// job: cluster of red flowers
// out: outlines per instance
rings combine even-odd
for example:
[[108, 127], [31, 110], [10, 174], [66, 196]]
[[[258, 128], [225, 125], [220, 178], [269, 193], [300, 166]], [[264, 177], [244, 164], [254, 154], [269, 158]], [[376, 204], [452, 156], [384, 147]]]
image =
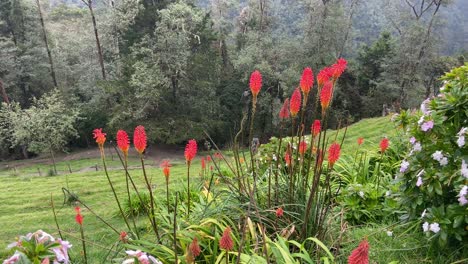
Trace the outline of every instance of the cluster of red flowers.
[[340, 155], [341, 148], [339, 144], [337, 143], [332, 143], [330, 147], [328, 153], [328, 159], [329, 167], [332, 168], [336, 161], [339, 159]]
[[359, 146], [363, 144], [364, 140], [362, 137], [359, 137], [357, 140], [357, 142]]
[[365, 238], [359, 245], [355, 250], [354, 249], [348, 259], [348, 264], [368, 264], [369, 262], [369, 245], [367, 240]]
[[170, 175], [170, 169], [171, 165], [169, 160], [163, 160], [160, 166], [163, 170], [163, 174], [165, 175], [166, 179], [168, 179]]
[[195, 237], [192, 241], [189, 246], [189, 250], [193, 257], [195, 258], [200, 255], [201, 251], [201, 249], [198, 243], [198, 241], [196, 237]]
[[320, 99], [322, 110], [323, 111], [325, 111], [329, 107], [332, 97], [333, 89], [333, 85], [331, 81], [326, 81], [325, 84], [324, 84], [320, 94]]
[[145, 150], [147, 146], [147, 138], [146, 134], [145, 129], [144, 127], [140, 125], [141, 126], [137, 126], [134, 131], [134, 146], [138, 153], [142, 154]]
[[231, 231], [230, 227], [226, 227], [226, 228], [224, 231], [219, 243], [220, 243], [220, 248], [225, 250], [228, 251], [232, 250], [234, 246], [233, 239], [232, 241], [231, 235]]
[[187, 164], [191, 165], [190, 164], [191, 162], [196, 155], [197, 151], [197, 144], [195, 140], [193, 139], [191, 140], [189, 140], [186, 146], [184, 154]]
[[320, 120], [315, 120], [312, 126], [311, 127], [311, 131], [313, 136], [315, 137], [320, 133], [321, 129], [321, 124]]
[[256, 98], [261, 89], [262, 83], [262, 78], [261, 73], [257, 70], [256, 70], [251, 74], [250, 81], [250, 87], [253, 97], [255, 97]]
[[81, 210], [79, 206], [75, 207], [76, 214], [75, 219], [75, 220], [79, 225], [83, 225], [83, 216], [81, 214]]
[[387, 149], [389, 146], [389, 142], [388, 138], [383, 138], [380, 143], [380, 147], [381, 153], [384, 153]]
[[301, 156], [304, 155], [307, 150], [307, 143], [305, 141], [301, 141], [299, 144], [299, 152]]
[[303, 93], [306, 98], [309, 93], [314, 82], [314, 77], [312, 69], [309, 67], [308, 67], [304, 69], [300, 82], [300, 86]]
[[124, 154], [126, 156], [128, 156], [128, 152], [130, 145], [130, 143], [128, 135], [124, 130], [118, 130], [117, 135], [117, 144], [119, 148]]
[[280, 119], [284, 120], [285, 119], [289, 118], [289, 98], [285, 98], [287, 99], [285, 100], [279, 114]]
[[291, 97], [290, 106], [290, 113], [292, 117], [296, 117], [300, 109], [301, 105], [301, 93], [299, 89], [300, 88], [296, 88]]
[[201, 160], [201, 167], [203, 171], [206, 169], [206, 161], [204, 157], [202, 157]]
[[283, 207], [279, 207], [278, 209], [277, 207], [275, 214], [276, 212], [276, 215], [278, 218], [283, 216], [284, 212], [285, 211], [281, 208]]
[[102, 132], [102, 128], [98, 128], [100, 129], [94, 129], [93, 132], [93, 137], [96, 141], [96, 143], [100, 146], [98, 147], [103, 147], [104, 144], [106, 140], [106, 133], [104, 133]]

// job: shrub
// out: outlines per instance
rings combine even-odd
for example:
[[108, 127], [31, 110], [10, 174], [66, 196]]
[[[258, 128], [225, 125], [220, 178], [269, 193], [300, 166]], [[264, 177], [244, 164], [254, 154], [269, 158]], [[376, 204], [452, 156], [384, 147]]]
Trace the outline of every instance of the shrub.
[[407, 129], [412, 149], [401, 162], [401, 166], [398, 180], [401, 184], [401, 205], [407, 210], [409, 219], [421, 219], [422, 229], [429, 239], [438, 241], [440, 247], [454, 240], [466, 242], [468, 237], [467, 196], [468, 173], [467, 164], [468, 150], [464, 140], [467, 133], [468, 121], [468, 63], [461, 67], [453, 70], [442, 78], [445, 82], [440, 94], [436, 98], [427, 99], [421, 106], [421, 110], [411, 115], [404, 113], [395, 121]]

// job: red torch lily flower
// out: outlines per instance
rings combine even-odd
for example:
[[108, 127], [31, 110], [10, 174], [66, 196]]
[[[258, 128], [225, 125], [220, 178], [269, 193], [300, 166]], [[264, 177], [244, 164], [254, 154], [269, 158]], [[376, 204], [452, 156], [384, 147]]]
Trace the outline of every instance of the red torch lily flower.
[[313, 86], [314, 80], [313, 72], [311, 68], [309, 67], [308, 67], [304, 69], [300, 82], [300, 86], [303, 93], [306, 98], [309, 93], [312, 86]]
[[193, 139], [191, 140], [189, 140], [186, 146], [184, 154], [187, 164], [191, 165], [190, 164], [191, 162], [196, 155], [197, 151], [197, 144], [195, 140]]
[[232, 250], [234, 245], [233, 241], [231, 237], [231, 231], [230, 227], [226, 227], [220, 240], [220, 248], [225, 250], [228, 251]]
[[195, 237], [192, 241], [189, 246], [189, 249], [193, 257], [195, 258], [200, 255], [201, 251], [200, 246], [199, 246], [197, 238]]
[[123, 153], [125, 157], [128, 156], [128, 152], [130, 145], [130, 143], [128, 135], [124, 130], [118, 130], [117, 135], [117, 144], [119, 148]]
[[359, 137], [357, 140], [357, 142], [359, 146], [363, 144], [364, 140], [362, 137]]
[[332, 83], [333, 82], [327, 81], [324, 85], [321, 91], [320, 98], [322, 109], [322, 113], [324, 113], [328, 108], [330, 104], [333, 90]]
[[251, 74], [250, 81], [250, 87], [253, 97], [256, 98], [261, 89], [262, 83], [262, 78], [261, 73], [257, 70], [256, 70]]
[[79, 225], [83, 225], [83, 216], [81, 214], [81, 210], [79, 206], [75, 207], [76, 214], [75, 219], [75, 220]]
[[167, 179], [170, 175], [170, 168], [172, 165], [170, 164], [170, 160], [163, 160], [161, 164], [160, 163], [160, 167], [163, 169], [163, 173]]
[[332, 68], [328, 67], [325, 67], [325, 68], [321, 70], [317, 76], [317, 83], [319, 91], [325, 83], [326, 82], [331, 78], [332, 74]]
[[383, 138], [380, 143], [380, 147], [381, 153], [384, 153], [387, 149], [389, 146], [389, 140], [387, 138]]
[[296, 88], [293, 93], [291, 97], [290, 106], [290, 111], [291, 117], [296, 117], [300, 109], [301, 105], [301, 93], [299, 89], [300, 88]]
[[334, 80], [338, 79], [342, 74], [345, 70], [347, 66], [347, 62], [345, 59], [341, 58], [339, 59], [338, 59], [336, 63], [332, 66], [333, 72], [332, 76]]
[[340, 155], [340, 148], [341, 148], [339, 144], [337, 143], [332, 143], [330, 147], [328, 153], [328, 159], [329, 167], [332, 168], [336, 161], [339, 159]]
[[305, 141], [301, 141], [299, 144], [299, 152], [301, 156], [304, 155], [307, 150], [307, 143]]
[[278, 218], [283, 216], [284, 212], [285, 211], [281, 208], [283, 207], [279, 207], [278, 209], [277, 207], [276, 213], [275, 211], [277, 218], [278, 216]]
[[315, 137], [320, 133], [321, 129], [321, 124], [320, 120], [314, 120], [314, 122], [311, 128], [312, 135]]
[[100, 148], [103, 147], [104, 144], [106, 140], [106, 133], [104, 133], [102, 132], [102, 128], [98, 128], [93, 130], [93, 137], [96, 141], [96, 142]]
[[127, 243], [128, 241], [128, 236], [127, 232], [123, 231], [121, 231], [119, 236], [119, 240], [123, 242], [123, 243]]
[[134, 136], [133, 141], [135, 148], [139, 154], [142, 154], [145, 150], [147, 146], [147, 138], [145, 130], [146, 129], [142, 126], [140, 125], [136, 127], [134, 131]]
[[280, 119], [283, 120], [289, 118], [289, 98], [285, 98], [287, 99], [285, 100], [279, 114]]
[[368, 264], [369, 262], [369, 246], [368, 242], [365, 238], [355, 250], [354, 249], [348, 259], [348, 264]]
[[201, 160], [201, 164], [202, 170], [205, 170], [206, 168], [206, 162], [204, 157], [202, 157]]

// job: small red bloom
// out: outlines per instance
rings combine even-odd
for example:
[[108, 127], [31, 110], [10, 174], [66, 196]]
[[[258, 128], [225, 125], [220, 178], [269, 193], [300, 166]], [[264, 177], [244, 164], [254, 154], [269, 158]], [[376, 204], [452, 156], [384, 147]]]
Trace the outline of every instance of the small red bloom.
[[357, 140], [358, 145], [362, 145], [364, 141], [365, 140], [361, 137], [360, 136]]
[[173, 165], [171, 165], [169, 160], [163, 160], [161, 164], [160, 165], [160, 166], [163, 170], [163, 174], [165, 175], [166, 179], [169, 177], [170, 173], [170, 167]]
[[315, 137], [321, 132], [321, 124], [320, 120], [315, 120], [311, 128], [312, 135]]
[[219, 152], [216, 152], [214, 155], [214, 157], [220, 160], [223, 159], [223, 155]]
[[383, 154], [387, 149], [389, 146], [389, 140], [387, 138], [383, 138], [380, 143], [380, 149]]
[[102, 128], [98, 128], [100, 129], [94, 129], [93, 132], [93, 137], [96, 141], [99, 147], [102, 147], [103, 145], [106, 140], [106, 133], [104, 133], [102, 132]]
[[83, 217], [80, 212], [80, 207], [76, 206], [78, 207], [75, 207], [75, 209], [76, 213], [77, 213], [75, 217], [75, 221], [80, 225], [83, 225]]
[[348, 259], [348, 264], [368, 264], [369, 262], [369, 246], [368, 242], [365, 238], [355, 250], [354, 249]]
[[262, 78], [261, 73], [257, 70], [256, 70], [251, 74], [250, 81], [250, 88], [252, 93], [254, 97], [256, 97], [260, 91], [262, 84]]
[[191, 140], [189, 140], [186, 146], [184, 155], [185, 155], [186, 162], [190, 165], [191, 162], [196, 155], [197, 151], [197, 144], [195, 140], [193, 139]]
[[199, 246], [197, 238], [195, 237], [192, 241], [189, 246], [189, 249], [193, 257], [195, 258], [200, 255], [201, 251], [200, 246]]
[[333, 166], [338, 159], [339, 159], [340, 155], [340, 145], [337, 143], [332, 143], [330, 147], [328, 153], [328, 161], [330, 168], [333, 167]]
[[289, 98], [285, 98], [287, 99], [285, 100], [279, 114], [280, 119], [284, 119], [282, 120], [289, 118]]
[[206, 158], [207, 162], [211, 162], [212, 161], [211, 156], [208, 155]]
[[318, 167], [321, 167], [323, 162], [324, 155], [324, 151], [319, 149], [318, 152], [318, 163], [317, 161]]
[[284, 212], [285, 211], [281, 208], [283, 207], [279, 207], [278, 209], [277, 207], [276, 214], [276, 215], [278, 218], [283, 216]]
[[291, 97], [290, 106], [290, 113], [292, 117], [298, 116], [297, 115], [301, 106], [301, 93], [299, 89], [300, 88], [296, 88], [293, 93]]
[[311, 87], [313, 86], [314, 78], [312, 69], [309, 67], [308, 67], [304, 69], [300, 82], [300, 85], [301, 89], [305, 96], [309, 94]]
[[285, 162], [288, 167], [291, 165], [291, 154], [287, 151], [286, 151], [284, 156]]
[[138, 153], [142, 154], [145, 150], [147, 146], [147, 138], [145, 130], [146, 129], [142, 126], [140, 125], [136, 127], [134, 131], [134, 136], [133, 141], [135, 148], [136, 149]]
[[220, 240], [220, 248], [225, 250], [227, 251], [232, 250], [234, 245], [233, 241], [231, 237], [231, 231], [230, 227], [226, 227]]
[[201, 160], [201, 164], [202, 170], [205, 170], [206, 168], [206, 162], [204, 157], [202, 157]]
[[338, 59], [336, 63], [332, 66], [333, 72], [332, 76], [334, 80], [338, 79], [342, 74], [345, 70], [347, 66], [347, 62], [345, 59], [341, 58], [339, 59]]
[[130, 143], [128, 135], [124, 130], [118, 130], [117, 135], [117, 144], [119, 148], [124, 154], [126, 156], [128, 155], [128, 151], [130, 146]]
[[305, 141], [301, 141], [299, 144], [299, 153], [302, 155], [304, 155], [307, 150], [307, 143]]
[[123, 231], [121, 231], [119, 236], [119, 240], [123, 242], [124, 243], [126, 243], [128, 240], [128, 236], [127, 232]]
[[322, 109], [322, 111], [324, 111], [329, 107], [332, 96], [332, 82], [328, 81], [324, 84], [324, 85], [321, 91], [320, 98]]
[[331, 78], [332, 74], [332, 68], [328, 67], [325, 67], [325, 68], [321, 70], [317, 76], [317, 84], [320, 90], [323, 85]]

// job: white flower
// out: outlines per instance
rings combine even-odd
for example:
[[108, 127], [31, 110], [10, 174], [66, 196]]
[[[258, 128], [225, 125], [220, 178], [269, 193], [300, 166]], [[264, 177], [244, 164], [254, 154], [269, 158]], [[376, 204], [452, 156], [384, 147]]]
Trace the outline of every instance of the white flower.
[[20, 256], [19, 252], [15, 252], [15, 254], [9, 258], [5, 260], [4, 260], [3, 264], [13, 264], [18, 263], [18, 259], [19, 261], [21, 256]]
[[441, 166], [444, 166], [448, 164], [448, 159], [445, 157], [443, 157], [439, 162]]
[[468, 186], [464, 185], [460, 191], [458, 197], [459, 195], [459, 199], [458, 200], [461, 206], [465, 206], [464, 205], [468, 204], [468, 199], [467, 201], [466, 196], [468, 193]]
[[273, 160], [276, 161], [277, 161], [277, 158], [275, 154], [273, 154]]
[[416, 186], [419, 187], [423, 184], [422, 178], [420, 177], [417, 178]]
[[462, 160], [461, 171], [461, 175], [466, 178], [468, 179], [468, 164], [464, 162], [466, 161], [464, 160]]
[[441, 160], [444, 156], [442, 152], [443, 151], [437, 151], [433, 153], [432, 156], [433, 159], [440, 162]]
[[461, 190], [460, 192], [460, 196], [464, 196], [468, 194], [468, 186], [464, 185]]
[[427, 99], [423, 101], [420, 107], [420, 110], [425, 114], [429, 112], [429, 105], [428, 105], [430, 101], [430, 100], [428, 97]]
[[413, 144], [417, 143], [416, 142], [416, 138], [415, 137], [411, 137], [410, 139], [410, 143]]
[[386, 191], [385, 196], [388, 197], [391, 195], [391, 191]]
[[463, 136], [459, 136], [457, 140], [457, 144], [459, 147], [463, 147], [465, 144], [465, 137]]
[[418, 121], [418, 125], [421, 125], [424, 121], [425, 116], [423, 114], [423, 117], [422, 115]]
[[361, 198], [364, 198], [364, 193], [365, 192], [361, 191], [358, 193]]
[[430, 231], [429, 230], [429, 224], [430, 223], [427, 222], [423, 223], [422, 227], [424, 232]]
[[391, 231], [387, 231], [386, 234], [387, 232], [387, 236], [392, 237], [393, 236], [393, 232]]
[[418, 152], [422, 150], [421, 144], [418, 142], [416, 142], [413, 147], [413, 151], [417, 151]]
[[467, 127], [463, 127], [457, 134], [458, 136], [462, 136], [466, 134], [468, 132], [468, 128]]
[[405, 160], [403, 160], [401, 164], [400, 171], [402, 173], [404, 173], [408, 168], [410, 164]]
[[427, 209], [424, 209], [423, 213], [421, 214], [421, 218], [424, 218], [426, 214]]
[[438, 233], [440, 230], [439, 224], [437, 223], [434, 223], [430, 224], [429, 230], [435, 233]]

